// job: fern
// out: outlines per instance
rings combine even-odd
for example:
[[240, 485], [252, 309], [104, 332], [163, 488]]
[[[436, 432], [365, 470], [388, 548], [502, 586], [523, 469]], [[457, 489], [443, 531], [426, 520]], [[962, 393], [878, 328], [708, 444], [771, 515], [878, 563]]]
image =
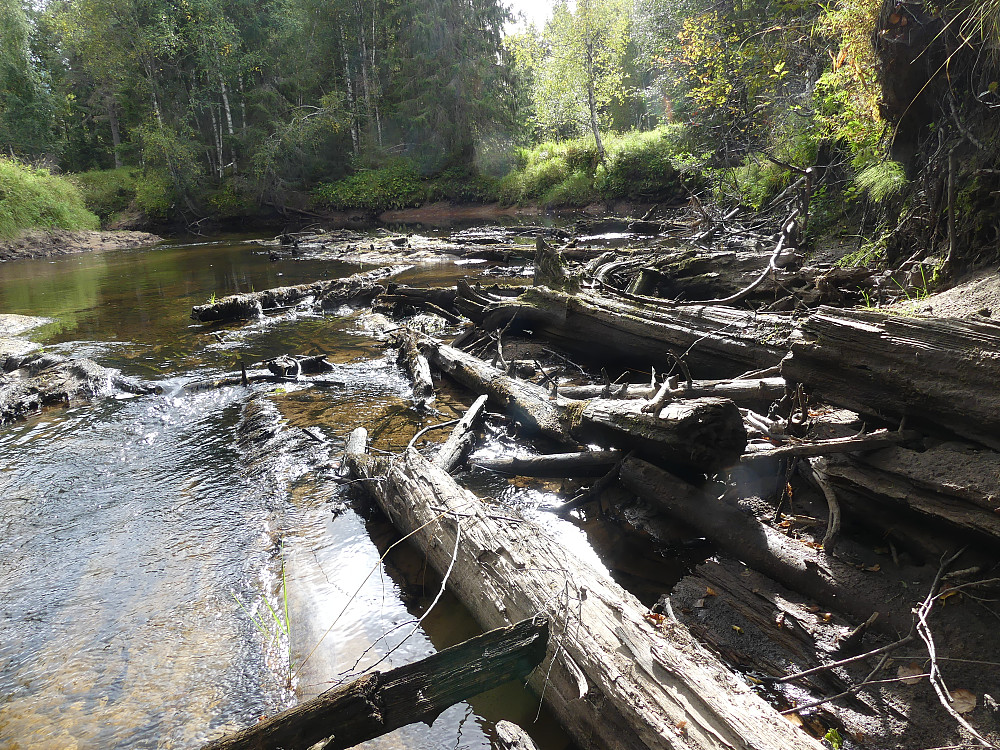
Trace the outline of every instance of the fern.
[[885, 161], [870, 166], [859, 172], [855, 178], [856, 185], [868, 194], [870, 200], [874, 203], [882, 203], [902, 192], [908, 183], [903, 167], [899, 162], [891, 161]]

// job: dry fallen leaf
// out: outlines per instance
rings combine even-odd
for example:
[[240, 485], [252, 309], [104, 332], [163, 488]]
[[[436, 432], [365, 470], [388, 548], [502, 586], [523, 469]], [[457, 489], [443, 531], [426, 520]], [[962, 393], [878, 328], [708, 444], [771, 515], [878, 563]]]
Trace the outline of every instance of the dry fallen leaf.
[[706, 587], [706, 596], [717, 596], [717, 592], [712, 588], [710, 587]]
[[743, 633], [743, 629], [739, 626], [735, 625], [731, 625], [732, 629], [738, 634], [742, 634]]
[[977, 700], [975, 694], [965, 689], [958, 689], [950, 692], [950, 695], [953, 708], [959, 713], [967, 713], [976, 708]]
[[919, 683], [923, 679], [924, 671], [919, 663], [915, 662], [908, 663], [900, 666], [897, 671], [897, 675], [904, 684], [910, 685]]

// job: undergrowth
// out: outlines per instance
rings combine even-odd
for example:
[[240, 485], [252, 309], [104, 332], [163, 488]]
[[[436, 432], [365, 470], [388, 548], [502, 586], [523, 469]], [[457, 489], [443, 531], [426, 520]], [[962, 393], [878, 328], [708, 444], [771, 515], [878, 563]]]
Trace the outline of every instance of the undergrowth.
[[87, 210], [79, 190], [68, 179], [50, 174], [47, 170], [30, 167], [6, 158], [0, 158], [0, 237], [8, 238], [15, 237], [23, 229], [67, 229], [71, 230], [96, 229], [99, 225], [97, 216]]

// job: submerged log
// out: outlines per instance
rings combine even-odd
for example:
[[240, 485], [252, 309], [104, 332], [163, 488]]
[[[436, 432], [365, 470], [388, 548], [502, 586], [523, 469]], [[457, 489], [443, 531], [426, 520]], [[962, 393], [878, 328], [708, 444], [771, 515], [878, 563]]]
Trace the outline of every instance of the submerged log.
[[471, 461], [473, 465], [495, 472], [522, 476], [545, 477], [601, 476], [618, 463], [624, 455], [621, 450], [600, 450], [533, 456], [504, 456], [492, 458], [476, 458]]
[[655, 413], [646, 413], [647, 402], [642, 400], [591, 399], [587, 402], [553, 397], [542, 387], [507, 375], [479, 359], [452, 347], [436, 342], [428, 347], [428, 356], [437, 367], [471, 390], [487, 394], [525, 427], [570, 444], [607, 443], [638, 449], [686, 472], [711, 473], [736, 462], [746, 445], [746, 433], [738, 408], [729, 400], [708, 398], [674, 401]]
[[436, 569], [447, 575], [449, 586], [483, 626], [489, 629], [539, 612], [549, 616], [554, 637], [550, 641], [546, 664], [530, 679], [566, 729], [582, 747], [704, 749], [737, 747], [752, 750], [818, 750], [820, 744], [786, 721], [699, 644], [682, 625], [668, 621], [655, 628], [645, 618], [646, 608], [591, 562], [578, 558], [535, 523], [495, 512], [414, 450], [387, 461], [352, 453], [346, 458], [358, 478], [379, 479], [364, 484], [399, 530], [411, 534]]
[[504, 683], [525, 678], [544, 659], [549, 632], [548, 623], [529, 620], [493, 630], [411, 664], [382, 673], [372, 672], [342, 687], [331, 689], [312, 699], [252, 726], [204, 746], [203, 750], [258, 750], [262, 748], [283, 748], [287, 750], [303, 750], [325, 740], [323, 747], [329, 750], [349, 748], [403, 726], [420, 721], [431, 722], [446, 708]]
[[[721, 306], [673, 306], [666, 300], [633, 301], [586, 292], [572, 295], [542, 287], [527, 290], [514, 300], [498, 300], [480, 293], [477, 299], [457, 303], [465, 314], [490, 329], [508, 326], [541, 334], [565, 348], [591, 358], [603, 357], [638, 365], [668, 368], [674, 364], [672, 357], [684, 359], [693, 373], [718, 377], [739, 375], [748, 369], [765, 368], [777, 364], [785, 354], [793, 323], [789, 316], [759, 313]], [[460, 287], [460, 294], [465, 295], [467, 287]]]
[[785, 586], [812, 598], [824, 606], [843, 613], [859, 621], [865, 621], [875, 612], [881, 613], [879, 625], [906, 633], [911, 624], [911, 608], [916, 592], [897, 587], [876, 568], [870, 571], [856, 568], [820, 551], [800, 540], [793, 539], [764, 524], [735, 505], [708, 497], [704, 491], [693, 487], [663, 470], [637, 458], [629, 458], [623, 462], [620, 474], [621, 481], [627, 489], [689, 524], [726, 552]]
[[803, 323], [792, 343], [792, 355], [782, 363], [782, 375], [791, 382], [802, 382], [814, 397], [886, 420], [897, 421], [905, 418], [909, 426], [926, 426], [946, 430], [995, 448], [1000, 448], [1000, 326], [990, 322], [935, 318], [914, 318], [869, 311], [822, 308]]
[[406, 269], [402, 266], [390, 266], [362, 273], [358, 273], [343, 279], [325, 280], [289, 287], [280, 287], [259, 292], [231, 295], [209, 304], [194, 306], [191, 313], [191, 319], [201, 322], [224, 322], [254, 319], [263, 315], [266, 311], [287, 308], [311, 298], [313, 306], [323, 310], [332, 309], [342, 304], [367, 302], [386, 290], [379, 282]]

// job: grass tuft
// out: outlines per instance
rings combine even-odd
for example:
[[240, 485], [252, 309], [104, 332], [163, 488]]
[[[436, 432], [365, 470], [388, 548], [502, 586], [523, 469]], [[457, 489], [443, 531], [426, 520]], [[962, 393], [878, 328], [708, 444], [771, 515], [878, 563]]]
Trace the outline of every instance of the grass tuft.
[[99, 225], [98, 217], [87, 209], [79, 190], [68, 179], [50, 174], [47, 170], [30, 167], [6, 158], [0, 158], [0, 237], [9, 238], [16, 237], [20, 231], [27, 229], [53, 229], [84, 230], [97, 229]]

